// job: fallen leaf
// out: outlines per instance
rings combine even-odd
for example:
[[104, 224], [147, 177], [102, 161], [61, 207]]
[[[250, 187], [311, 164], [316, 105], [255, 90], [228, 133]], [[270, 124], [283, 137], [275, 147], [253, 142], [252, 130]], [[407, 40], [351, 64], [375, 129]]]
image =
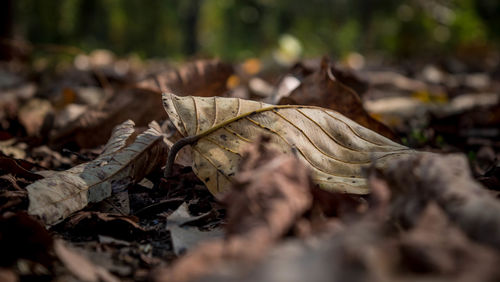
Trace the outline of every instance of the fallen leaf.
[[368, 91], [369, 87], [369, 83], [363, 79], [360, 78], [352, 69], [344, 68], [340, 66], [332, 64], [331, 70], [333, 75], [342, 83], [354, 90], [358, 95], [362, 96]]
[[223, 94], [227, 90], [226, 85], [227, 79], [232, 75], [234, 71], [232, 66], [217, 60], [199, 60], [185, 65], [178, 70], [169, 71], [154, 75], [141, 81], [136, 84], [137, 87], [162, 92], [172, 92], [181, 95], [188, 95], [209, 97]]
[[312, 171], [314, 180], [324, 189], [357, 194], [365, 194], [369, 193], [362, 170], [374, 160], [378, 160], [379, 164], [402, 155], [414, 153], [413, 151], [355, 123], [337, 112], [313, 106], [302, 106], [286, 105], [276, 106], [248, 100], [216, 97], [209, 98], [197, 97], [181, 97], [165, 93], [163, 97], [164, 106], [171, 120], [184, 138], [177, 142], [172, 148], [167, 165], [167, 172], [173, 161], [177, 150], [190, 143], [192, 150], [193, 170], [213, 194], [218, 194], [228, 189], [240, 162], [243, 148], [256, 140], [259, 135], [269, 135], [271, 139], [270, 145], [284, 153], [295, 154], [308, 165]]
[[33, 181], [41, 179], [43, 177], [28, 170], [34, 167], [36, 165], [25, 160], [20, 160], [5, 156], [0, 152], [0, 175], [8, 174], [12, 174], [14, 176], [26, 179], [27, 180]]
[[289, 96], [282, 98], [279, 104], [288, 104], [318, 106], [337, 111], [363, 126], [393, 140], [398, 140], [396, 136], [388, 127], [372, 118], [364, 108], [361, 100], [357, 93], [337, 79], [328, 59], [324, 59], [319, 70], [304, 79], [301, 85], [291, 92]]
[[185, 202], [176, 209], [167, 219], [167, 230], [170, 231], [174, 253], [178, 255], [182, 254], [198, 245], [200, 243], [207, 240], [223, 237], [223, 231], [220, 229], [214, 229], [207, 231], [200, 231], [197, 226], [186, 225], [186, 223], [200, 219], [207, 214], [204, 214], [196, 216], [192, 216], [189, 212], [187, 204]]
[[387, 182], [393, 196], [393, 218], [398, 219], [403, 227], [414, 225], [424, 208], [429, 202], [433, 201], [442, 209], [452, 222], [462, 229], [471, 239], [500, 249], [500, 203], [491, 194], [472, 178], [467, 160], [463, 155], [456, 154], [443, 156], [427, 153], [402, 158], [390, 164], [381, 171], [381, 178]]
[[455, 226], [446, 215], [444, 211], [431, 201], [425, 208], [415, 224], [417, 225], [401, 238], [399, 245], [401, 256], [401, 263], [405, 265], [411, 272], [424, 274], [429, 273], [434, 273], [457, 276], [462, 278], [462, 281], [470, 281], [475, 280], [482, 281], [486, 281], [498, 275], [497, 271], [498, 255], [491, 249], [471, 241], [464, 232]]
[[428, 86], [427, 84], [421, 81], [410, 78], [403, 75], [399, 73], [390, 71], [374, 71], [372, 72], [368, 71], [363, 72], [363, 76], [368, 82], [370, 84], [377, 87], [393, 87], [401, 90], [410, 92], [423, 91], [427, 90]]
[[500, 103], [500, 94], [496, 93], [477, 93], [473, 94], [464, 94], [456, 97], [450, 100], [446, 103], [442, 103], [432, 102], [426, 103], [414, 97], [388, 97], [366, 102], [365, 107], [369, 112], [381, 117], [381, 120], [392, 126], [401, 127], [409, 120], [420, 116], [431, 115], [439, 118], [452, 117], [453, 123], [458, 124], [457, 119], [460, 117], [454, 116], [469, 111], [475, 111], [481, 108], [492, 108]]
[[149, 129], [138, 136], [133, 143], [128, 146], [129, 138], [134, 133], [134, 123], [129, 120], [116, 127], [102, 154], [93, 161], [76, 166], [68, 170], [57, 173], [47, 178], [35, 182], [27, 187], [30, 199], [29, 214], [40, 216], [46, 224], [51, 225], [65, 218], [70, 214], [83, 208], [90, 202], [98, 202], [110, 196], [113, 190], [120, 190], [132, 183], [136, 183], [155, 168], [161, 165], [167, 153], [167, 147], [163, 139], [164, 137], [159, 126], [156, 122], [152, 122]]

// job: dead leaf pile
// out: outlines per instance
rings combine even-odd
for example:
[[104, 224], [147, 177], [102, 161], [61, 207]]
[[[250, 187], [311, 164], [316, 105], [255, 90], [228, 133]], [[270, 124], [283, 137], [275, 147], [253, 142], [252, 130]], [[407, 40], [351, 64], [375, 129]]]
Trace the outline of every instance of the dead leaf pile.
[[302, 60], [287, 70], [264, 58], [250, 58], [236, 65], [215, 60], [198, 60], [173, 67], [170, 60], [119, 58], [106, 49], [75, 55], [73, 63], [46, 57], [43, 61], [0, 63], [0, 250], [0, 281], [36, 280], [85, 281], [499, 281], [500, 207], [498, 189], [500, 149], [498, 82], [490, 69], [460, 67], [459, 71], [439, 62], [392, 65], [369, 60], [351, 70], [349, 60], [334, 62], [326, 58]]

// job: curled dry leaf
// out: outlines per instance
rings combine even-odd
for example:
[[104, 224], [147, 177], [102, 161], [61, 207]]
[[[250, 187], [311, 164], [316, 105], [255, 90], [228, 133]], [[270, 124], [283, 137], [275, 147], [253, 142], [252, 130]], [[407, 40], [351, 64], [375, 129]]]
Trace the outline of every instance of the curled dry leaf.
[[227, 189], [239, 166], [242, 149], [247, 145], [254, 142], [259, 135], [269, 135], [271, 140], [270, 145], [283, 153], [294, 154], [306, 163], [312, 171], [314, 181], [324, 189], [355, 194], [365, 194], [369, 192], [362, 170], [374, 160], [383, 165], [387, 160], [415, 152], [382, 136], [360, 125], [337, 112], [313, 106], [302, 106], [286, 105], [276, 106], [254, 101], [231, 98], [178, 97], [172, 94], [163, 94], [163, 100], [165, 108], [171, 120], [184, 137], [172, 147], [167, 166], [167, 173], [177, 150], [187, 144], [191, 144], [193, 159], [193, 170], [213, 194], [217, 194]]
[[129, 120], [116, 127], [102, 154], [96, 159], [90, 162], [81, 164], [63, 172], [56, 173], [49, 177], [35, 182], [27, 187], [30, 201], [28, 212], [32, 215], [38, 215], [47, 225], [52, 225], [65, 218], [70, 214], [83, 208], [90, 202], [98, 202], [110, 196], [113, 189], [120, 188], [139, 181], [155, 168], [161, 165], [165, 159], [168, 150], [163, 135], [159, 126], [156, 122], [152, 122], [149, 129], [137, 137], [134, 142], [129, 145], [129, 139], [134, 132], [134, 123]]
[[324, 107], [333, 110], [337, 111], [361, 125], [370, 129], [393, 140], [398, 140], [396, 136], [388, 127], [371, 117], [363, 107], [362, 101], [356, 92], [337, 79], [334, 73], [338, 73], [331, 65], [328, 59], [324, 59], [321, 63], [320, 69], [314, 73], [306, 77], [300, 86], [290, 93], [290, 96], [282, 98], [279, 104], [307, 105]]

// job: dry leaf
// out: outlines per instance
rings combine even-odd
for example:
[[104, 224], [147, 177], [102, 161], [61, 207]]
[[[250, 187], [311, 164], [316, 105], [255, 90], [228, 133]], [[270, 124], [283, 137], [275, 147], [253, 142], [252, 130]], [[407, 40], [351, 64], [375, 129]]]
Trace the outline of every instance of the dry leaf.
[[110, 196], [113, 189], [118, 189], [126, 186], [131, 183], [140, 181], [144, 176], [163, 163], [167, 151], [167, 147], [163, 139], [164, 137], [158, 124], [154, 121], [150, 125], [150, 129], [139, 135], [131, 145], [127, 146], [134, 131], [134, 123], [129, 120], [116, 127], [103, 153], [93, 161], [76, 166], [66, 171], [60, 172], [27, 186], [30, 201], [29, 214], [40, 216], [46, 224], [51, 225], [63, 219], [73, 212], [80, 210], [91, 202], [98, 202]]
[[40, 174], [34, 173], [29, 170], [36, 166], [28, 161], [20, 159], [16, 159], [6, 156], [0, 153], [0, 175], [10, 174], [16, 177], [25, 179], [30, 181], [34, 181], [43, 178]]
[[165, 108], [171, 120], [183, 136], [187, 137], [173, 145], [167, 169], [175, 156], [175, 152], [184, 145], [190, 144], [193, 152], [193, 170], [214, 195], [227, 189], [240, 164], [242, 148], [255, 141], [259, 135], [269, 135], [271, 139], [270, 145], [283, 153], [295, 154], [308, 165], [312, 172], [314, 180], [324, 189], [364, 195], [369, 192], [362, 171], [363, 167], [367, 166], [374, 160], [383, 163], [388, 160], [413, 151], [355, 123], [337, 112], [313, 106], [275, 106], [254, 101], [231, 98], [178, 97], [172, 94], [164, 94], [163, 99]]
[[374, 119], [365, 111], [361, 100], [357, 93], [341, 82], [335, 77], [333, 68], [328, 60], [324, 59], [319, 70], [306, 78], [299, 87], [290, 93], [290, 96], [282, 98], [279, 104], [284, 104], [307, 105], [324, 107], [333, 110], [337, 111], [361, 125], [370, 129], [393, 140], [397, 140], [396, 136], [388, 127]]
[[466, 156], [454, 154], [444, 156], [435, 154], [425, 153], [406, 157], [392, 163], [381, 171], [381, 178], [389, 184], [393, 198], [392, 202], [393, 210], [392, 218], [398, 219], [402, 227], [413, 225], [426, 203], [435, 202], [444, 211], [451, 221], [459, 227], [472, 239], [500, 250], [500, 203], [491, 194], [472, 178]]
[[223, 63], [218, 60], [200, 60], [195, 62], [187, 64], [178, 70], [164, 72], [143, 80], [136, 84], [137, 87], [162, 92], [171, 92], [183, 95], [204, 96], [206, 97], [220, 95], [226, 91], [226, 81], [234, 71], [231, 65]]

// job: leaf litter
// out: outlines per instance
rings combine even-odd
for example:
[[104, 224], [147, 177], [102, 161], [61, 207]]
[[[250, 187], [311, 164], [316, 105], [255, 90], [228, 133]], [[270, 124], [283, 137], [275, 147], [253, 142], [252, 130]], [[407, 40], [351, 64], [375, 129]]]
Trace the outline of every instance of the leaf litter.
[[[201, 60], [181, 66], [176, 70], [167, 64], [157, 63], [116, 73], [118, 60], [107, 50], [79, 56], [93, 62], [97, 57], [108, 58], [87, 69], [71, 69], [61, 74], [44, 70], [42, 82], [35, 80], [26, 67], [6, 78], [15, 82], [2, 85], [0, 124], [1, 244], [4, 252], [0, 274], [7, 279], [105, 280], [218, 281], [277, 281], [331, 280], [348, 281], [498, 281], [498, 165], [500, 142], [498, 131], [498, 99], [492, 73], [469, 74], [448, 72], [431, 64], [402, 74], [397, 67], [351, 70], [326, 59], [302, 61], [289, 70], [266, 69], [267, 63], [254, 59], [239, 65], [226, 64], [216, 60]], [[312, 164], [328, 172], [354, 172], [363, 195], [353, 195], [352, 187], [316, 185], [319, 173]], [[189, 142], [171, 163], [168, 178], [161, 173], [171, 146], [192, 135], [198, 142]], [[321, 122], [315, 114], [304, 116], [297, 110], [315, 112], [318, 106], [338, 119], [341, 123]], [[165, 112], [161, 101], [161, 92], [169, 92], [179, 96], [166, 96], [179, 102]], [[245, 124], [231, 112], [236, 100], [246, 108]], [[64, 193], [77, 200], [60, 206], [53, 196]], [[193, 236], [200, 240], [198, 244], [185, 244], [186, 253], [179, 252], [179, 242]], [[233, 133], [220, 134], [228, 129], [251, 141], [235, 145]], [[269, 117], [273, 110], [288, 118], [292, 123]], [[437, 153], [462, 152], [468, 156], [422, 153], [414, 148]], [[404, 156], [383, 158], [390, 150], [402, 150]], [[33, 197], [52, 190], [57, 193], [40, 201]], [[215, 192], [224, 175], [231, 179], [221, 186], [224, 193]], [[341, 161], [333, 164], [317, 148]], [[193, 147], [200, 150], [208, 159], [200, 159]], [[63, 180], [56, 185], [45, 185], [55, 179]], [[131, 160], [130, 165], [123, 165], [122, 157]], [[352, 150], [332, 144], [332, 139]], [[192, 100], [197, 102], [196, 112], [192, 111]], [[212, 232], [222, 237], [207, 239]], [[202, 167], [210, 162], [216, 165], [208, 169]], [[328, 139], [321, 127], [335, 138]], [[35, 111], [29, 110], [39, 104], [44, 106]], [[34, 210], [40, 215], [34, 216], [26, 213]], [[365, 144], [365, 139], [378, 144]], [[104, 180], [92, 181], [104, 175]]]

